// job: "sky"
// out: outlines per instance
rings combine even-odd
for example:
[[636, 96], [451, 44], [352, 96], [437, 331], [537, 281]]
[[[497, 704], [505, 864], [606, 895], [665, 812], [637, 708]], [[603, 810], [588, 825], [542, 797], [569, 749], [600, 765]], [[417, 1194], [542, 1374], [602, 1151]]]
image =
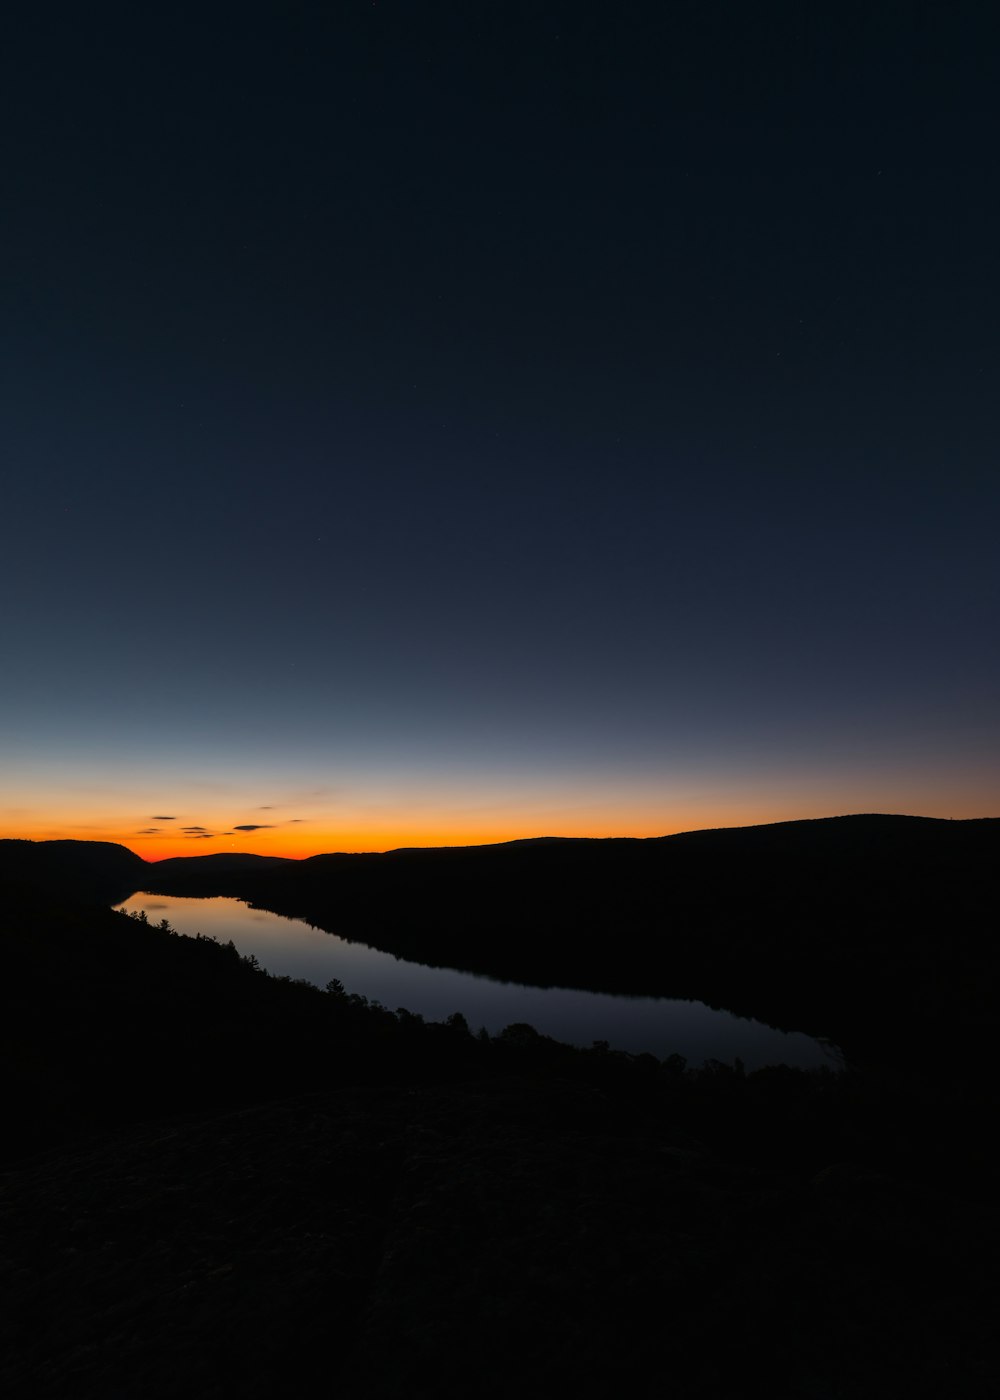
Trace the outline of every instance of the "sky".
[[965, 817], [1000, 814], [1000, 650], [998, 644], [998, 63], [1000, 23], [991, 5], [634, 3], [286, 3], [280, 5], [24, 7], [6, 20], [0, 86], [3, 187], [0, 226], [0, 836], [119, 840], [149, 859], [235, 849], [287, 855], [551, 835], [639, 835], [867, 810]]

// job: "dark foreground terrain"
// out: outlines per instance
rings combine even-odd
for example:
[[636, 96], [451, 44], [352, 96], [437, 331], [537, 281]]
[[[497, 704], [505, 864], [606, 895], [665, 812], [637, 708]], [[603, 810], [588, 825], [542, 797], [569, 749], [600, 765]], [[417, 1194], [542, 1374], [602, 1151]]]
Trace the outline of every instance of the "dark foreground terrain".
[[888, 1172], [869, 1157], [821, 1166], [794, 1156], [781, 1166], [701, 1140], [676, 1125], [686, 1117], [651, 1096], [641, 1107], [560, 1077], [514, 1075], [456, 1085], [355, 1089], [301, 1095], [220, 1115], [137, 1125], [15, 1166], [4, 1175], [6, 1395], [71, 1397], [482, 1394], [544, 1393], [739, 1396], [762, 1389], [774, 1396], [987, 1395], [995, 1366], [993, 1268], [998, 1240], [995, 1204], [968, 1196], [959, 1180], [926, 1181]]
[[[925, 1043], [868, 1039], [886, 1049], [840, 1075], [683, 1064], [559, 1046], [517, 1026], [490, 1040], [472, 1035], [459, 1016], [442, 1026], [367, 1005], [335, 984], [327, 991], [264, 975], [231, 949], [65, 898], [49, 852], [8, 861], [0, 927], [6, 1143], [0, 1164], [2, 1393], [24, 1397], [250, 1396], [544, 1393], [804, 1397], [987, 1395], [995, 1386], [996, 1254], [1000, 1231], [993, 1145], [997, 1092], [993, 1058], [953, 1054], [949, 1020]], [[957, 1005], [974, 968], [992, 976], [992, 952], [941, 929], [940, 1007]], [[901, 956], [905, 931], [888, 922], [870, 957]], [[994, 877], [968, 867], [980, 901]], [[855, 890], [885, 913], [885, 890]], [[930, 868], [927, 899], [944, 900]], [[866, 998], [844, 1012], [863, 1024]], [[985, 1009], [994, 984], [975, 992]]]

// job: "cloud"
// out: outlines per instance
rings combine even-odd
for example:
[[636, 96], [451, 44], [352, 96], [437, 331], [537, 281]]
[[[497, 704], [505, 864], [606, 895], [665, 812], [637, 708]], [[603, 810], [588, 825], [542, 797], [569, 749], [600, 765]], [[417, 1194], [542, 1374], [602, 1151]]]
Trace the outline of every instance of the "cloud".
[[198, 839], [214, 839], [214, 833], [208, 832], [196, 832], [188, 834], [187, 839], [197, 840]]
[[134, 834], [157, 834], [161, 828], [146, 828], [144, 829], [140, 829]]
[[159, 821], [171, 821], [176, 820], [176, 816], [164, 815], [153, 815], [150, 820]]
[[269, 804], [261, 804], [256, 810], [274, 810], [273, 805]]
[[246, 824], [242, 825], [239, 825], [234, 828], [235, 831], [255, 831], [261, 829], [272, 829], [270, 824]]
[[199, 825], [187, 826], [180, 829], [187, 833], [205, 833], [209, 830]]
[[289, 824], [300, 823], [307, 821], [309, 819], [296, 818], [288, 819]]

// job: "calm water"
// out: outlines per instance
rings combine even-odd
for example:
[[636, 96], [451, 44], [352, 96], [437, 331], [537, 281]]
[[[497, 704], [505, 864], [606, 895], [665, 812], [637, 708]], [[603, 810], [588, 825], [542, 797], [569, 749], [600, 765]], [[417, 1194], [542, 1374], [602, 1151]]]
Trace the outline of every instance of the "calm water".
[[431, 1020], [441, 1020], [460, 1010], [474, 1031], [483, 1026], [492, 1034], [515, 1022], [527, 1022], [540, 1032], [566, 1042], [588, 1046], [595, 1040], [607, 1040], [612, 1047], [636, 1053], [649, 1052], [661, 1059], [676, 1051], [694, 1065], [711, 1058], [731, 1063], [737, 1055], [749, 1069], [780, 1063], [802, 1067], [839, 1066], [838, 1053], [801, 1033], [785, 1033], [694, 1001], [645, 997], [628, 997], [566, 989], [546, 989], [499, 981], [456, 970], [425, 967], [315, 929], [305, 923], [253, 908], [232, 898], [201, 899], [137, 893], [118, 907], [129, 912], [144, 910], [152, 923], [166, 918], [178, 932], [190, 935], [200, 932], [225, 942], [231, 939], [243, 955], [253, 954], [270, 973], [305, 979], [320, 986], [338, 977], [348, 993], [359, 993], [393, 1010], [402, 1006]]

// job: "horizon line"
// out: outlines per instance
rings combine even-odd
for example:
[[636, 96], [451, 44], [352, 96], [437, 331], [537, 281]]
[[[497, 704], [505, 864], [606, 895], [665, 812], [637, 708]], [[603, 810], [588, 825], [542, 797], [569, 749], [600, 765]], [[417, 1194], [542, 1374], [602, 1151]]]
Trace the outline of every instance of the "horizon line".
[[340, 850], [319, 851], [307, 856], [270, 855], [246, 851], [211, 851], [196, 855], [177, 855], [148, 860], [123, 842], [106, 841], [71, 837], [38, 839], [27, 837], [4, 837], [3, 840], [23, 840], [30, 844], [86, 844], [119, 846], [147, 865], [158, 865], [169, 861], [210, 859], [217, 856], [224, 857], [246, 856], [254, 859], [297, 862], [328, 856], [343, 855], [386, 855], [422, 851], [451, 851], [484, 849], [549, 842], [644, 842], [668, 840], [672, 838], [726, 831], [742, 831], [775, 827], [798, 826], [863, 818], [877, 818], [940, 823], [996, 821], [997, 816], [957, 817], [927, 816], [919, 813], [879, 812], [844, 812], [815, 817], [787, 818], [769, 822], [752, 822], [729, 826], [698, 827], [648, 836], [613, 835], [609, 836], [545, 835], [512, 838], [505, 841], [434, 845], [407, 845], [376, 849], [348, 851]]

